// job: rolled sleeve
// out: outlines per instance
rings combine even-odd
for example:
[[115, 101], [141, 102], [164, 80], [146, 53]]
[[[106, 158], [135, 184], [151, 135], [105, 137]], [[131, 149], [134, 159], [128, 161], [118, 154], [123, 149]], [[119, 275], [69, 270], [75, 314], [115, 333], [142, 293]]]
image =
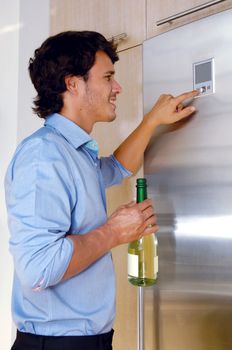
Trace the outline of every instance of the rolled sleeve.
[[100, 166], [105, 185], [106, 188], [115, 185], [120, 184], [124, 178], [128, 177], [132, 175], [132, 173], [128, 170], [118, 161], [114, 155], [112, 155], [108, 157], [102, 157], [100, 160]]
[[9, 218], [9, 225], [11, 233], [10, 244], [10, 251], [14, 257], [16, 273], [22, 284], [34, 290], [40, 290], [56, 284], [60, 281], [67, 268], [71, 258], [73, 249], [71, 241], [66, 236], [70, 228], [72, 207], [73, 208], [76, 196], [70, 169], [61, 151], [57, 148], [55, 144], [46, 140], [35, 140], [23, 146], [16, 156], [8, 171], [6, 183], [6, 188]]

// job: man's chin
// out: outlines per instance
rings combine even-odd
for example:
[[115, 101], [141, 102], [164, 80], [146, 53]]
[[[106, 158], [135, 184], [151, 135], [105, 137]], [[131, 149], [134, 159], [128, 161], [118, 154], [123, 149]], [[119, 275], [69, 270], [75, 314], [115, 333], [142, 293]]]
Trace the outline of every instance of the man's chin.
[[108, 114], [106, 117], [106, 114], [103, 118], [103, 116], [96, 121], [98, 122], [104, 122], [102, 123], [107, 122], [113, 122], [116, 118], [116, 113], [110, 113], [112, 114]]
[[111, 113], [113, 114], [109, 114], [106, 121], [109, 122], [113, 122], [116, 118], [116, 113]]
[[116, 118], [116, 114], [113, 115], [113, 117], [112, 115], [110, 119], [109, 122], [113, 122]]

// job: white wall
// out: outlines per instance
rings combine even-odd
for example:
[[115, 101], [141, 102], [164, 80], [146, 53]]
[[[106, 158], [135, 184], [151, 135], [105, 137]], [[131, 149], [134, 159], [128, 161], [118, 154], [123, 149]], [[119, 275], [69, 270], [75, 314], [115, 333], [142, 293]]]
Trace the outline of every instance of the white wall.
[[17, 127], [17, 112], [18, 90], [18, 62], [19, 26], [19, 1], [11, 0], [6, 1], [0, 0], [0, 88], [0, 274], [1, 278], [0, 289], [0, 343], [3, 350], [10, 349], [11, 333], [11, 326], [10, 301], [12, 274], [12, 262], [8, 252], [8, 233], [6, 221], [6, 215], [4, 203], [4, 197], [3, 180], [6, 167], [10, 157], [16, 145]]
[[12, 259], [8, 251], [8, 243], [9, 235], [7, 225], [7, 220], [4, 201], [4, 193], [3, 182], [6, 169], [12, 155], [18, 142], [27, 135], [42, 125], [42, 121], [31, 113], [32, 98], [35, 96], [35, 92], [30, 81], [27, 70], [28, 61], [34, 51], [49, 35], [49, 0], [0, 0], [0, 106], [0, 280], [0, 346], [1, 350], [9, 350], [15, 335], [15, 330], [12, 324], [10, 308], [11, 298], [11, 289], [13, 268]]
[[43, 121], [34, 114], [33, 115], [31, 109], [33, 98], [37, 95], [30, 80], [28, 72], [28, 66], [29, 58], [34, 55], [34, 50], [39, 47], [42, 43], [49, 35], [50, 27], [49, 22], [50, 18], [49, 9], [50, 7], [49, 0], [20, 0], [20, 22], [23, 24], [20, 29], [19, 46], [19, 76], [18, 83], [19, 81], [18, 92], [18, 120], [17, 137], [19, 141], [31, 133], [42, 125]]

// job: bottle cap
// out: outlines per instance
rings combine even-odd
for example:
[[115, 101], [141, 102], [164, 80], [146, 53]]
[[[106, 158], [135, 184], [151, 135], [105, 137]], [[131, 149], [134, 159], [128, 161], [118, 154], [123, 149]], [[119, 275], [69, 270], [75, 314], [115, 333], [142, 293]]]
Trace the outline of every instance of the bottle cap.
[[147, 184], [147, 182], [146, 178], [139, 178], [136, 180], [137, 186], [146, 186]]

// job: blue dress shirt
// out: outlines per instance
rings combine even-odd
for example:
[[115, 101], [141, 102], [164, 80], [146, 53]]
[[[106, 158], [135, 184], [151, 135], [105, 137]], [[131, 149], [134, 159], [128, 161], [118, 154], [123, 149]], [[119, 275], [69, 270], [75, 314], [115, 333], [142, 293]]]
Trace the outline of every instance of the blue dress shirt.
[[19, 145], [9, 166], [5, 179], [6, 199], [10, 232], [10, 251], [13, 256], [15, 269], [12, 302], [13, 318], [20, 332], [27, 332], [35, 334], [59, 336], [64, 335], [93, 335], [107, 332], [111, 330], [115, 314], [115, 278], [111, 252], [106, 254], [78, 275], [65, 281], [61, 281], [70, 261], [73, 250], [72, 241], [67, 238], [67, 234], [84, 234], [105, 223], [107, 218], [106, 211], [105, 188], [120, 183], [124, 177], [131, 175], [113, 156], [98, 159], [96, 145], [88, 134], [73, 122], [58, 114], [53, 114], [47, 118], [44, 126], [26, 139]]

